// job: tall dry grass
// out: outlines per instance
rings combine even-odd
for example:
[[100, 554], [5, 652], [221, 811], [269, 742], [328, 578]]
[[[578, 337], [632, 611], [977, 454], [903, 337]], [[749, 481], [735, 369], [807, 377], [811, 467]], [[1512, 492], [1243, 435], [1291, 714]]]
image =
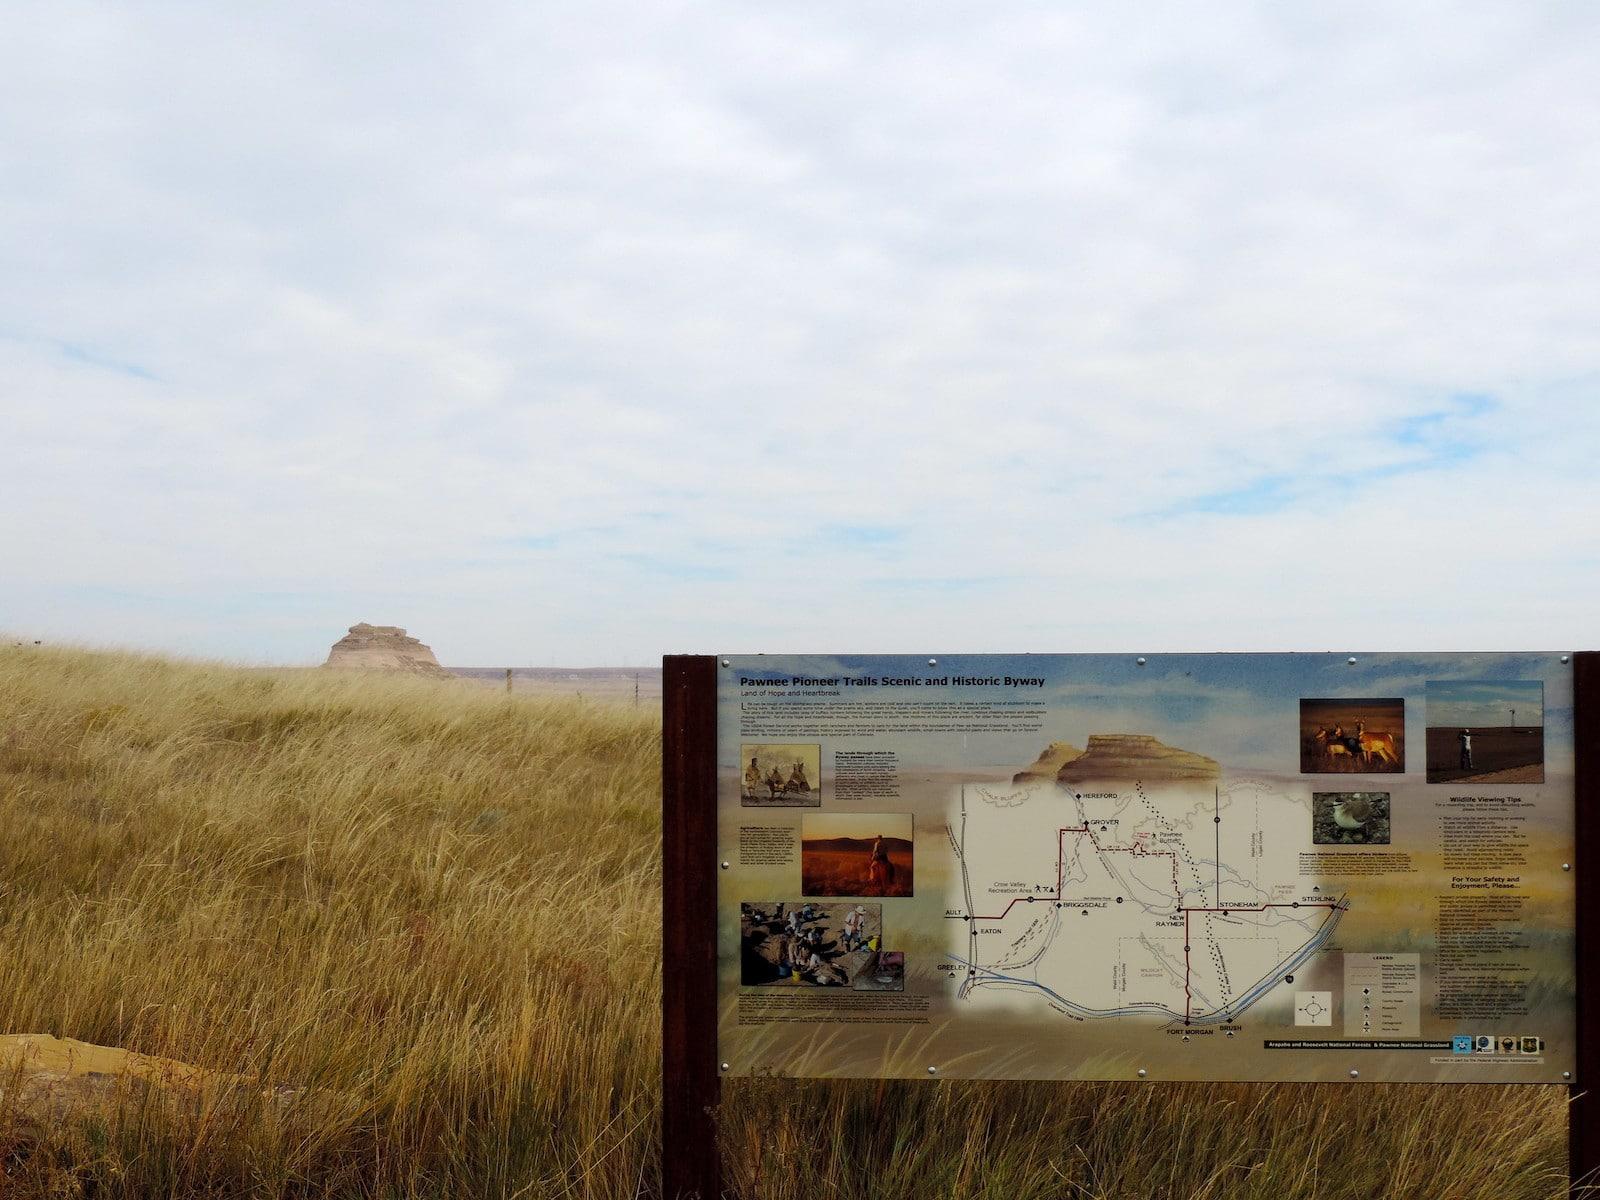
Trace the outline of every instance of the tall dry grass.
[[[97, 654], [6, 650], [0, 666], [0, 1032], [43, 1032], [138, 1050], [313, 1091], [283, 1114], [244, 1102], [187, 1120], [149, 1107], [67, 1149], [74, 1177], [98, 1182], [101, 1195], [319, 1195], [623, 1197], [650, 1174], [658, 1032], [658, 723], [631, 710], [517, 700], [459, 685], [309, 672], [271, 674]], [[13, 1173], [13, 1187], [43, 1189], [63, 1155], [31, 1153]]]
[[[155, 1054], [245, 1076], [229, 1093], [178, 1109], [136, 1095], [106, 1116], [39, 1123], [15, 1105], [16, 1079], [0, 1079], [0, 1195], [24, 1197], [649, 1197], [658, 1194], [658, 722], [628, 709], [522, 699], [445, 683], [308, 672], [266, 673], [93, 652], [0, 649], [0, 1033], [43, 1032]], [[1564, 1196], [1564, 1095], [1559, 1089], [801, 1083], [730, 1081], [723, 1123], [732, 1185], [746, 1198], [982, 1197], [994, 1200], [1447, 1197], [1457, 1200], [1531, 1200]]]

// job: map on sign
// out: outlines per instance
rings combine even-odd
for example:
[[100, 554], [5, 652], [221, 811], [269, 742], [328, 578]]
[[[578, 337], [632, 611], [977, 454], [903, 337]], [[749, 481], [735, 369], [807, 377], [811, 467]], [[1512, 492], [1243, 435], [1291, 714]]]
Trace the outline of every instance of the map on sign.
[[1074, 1021], [1142, 1017], [1197, 1026], [1230, 1024], [1277, 987], [1292, 988], [1295, 970], [1330, 939], [1351, 902], [1347, 895], [1330, 895], [1282, 870], [1294, 867], [1309, 818], [1309, 805], [1256, 780], [1221, 783], [1215, 762], [1138, 735], [1096, 737], [1063, 778], [1046, 782], [1022, 778], [1011, 786], [966, 783], [950, 828], [965, 904], [946, 914], [954, 935], [951, 955], [964, 967], [958, 998], [980, 1004], [991, 999], [1012, 1006], [1020, 993]]

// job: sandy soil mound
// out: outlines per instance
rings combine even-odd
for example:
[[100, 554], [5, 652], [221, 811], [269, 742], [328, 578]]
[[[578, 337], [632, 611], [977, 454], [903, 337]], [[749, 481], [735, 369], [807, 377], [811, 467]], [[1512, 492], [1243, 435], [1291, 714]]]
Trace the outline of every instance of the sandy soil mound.
[[[42, 1034], [0, 1035], [0, 1084], [21, 1111], [37, 1119], [57, 1119], [107, 1107], [132, 1094], [160, 1093], [170, 1100], [196, 1102], [207, 1093], [248, 1082], [243, 1076], [207, 1070], [174, 1060]], [[270, 1089], [270, 1099], [285, 1103], [300, 1096], [301, 1088]]]

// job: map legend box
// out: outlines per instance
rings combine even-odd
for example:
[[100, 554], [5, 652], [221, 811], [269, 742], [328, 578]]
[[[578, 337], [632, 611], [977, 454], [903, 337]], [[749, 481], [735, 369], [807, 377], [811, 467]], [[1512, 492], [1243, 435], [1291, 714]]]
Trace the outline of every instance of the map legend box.
[[1421, 1008], [1420, 956], [1414, 953], [1345, 953], [1344, 958], [1344, 1011], [1346, 1036], [1381, 1039], [1416, 1038], [1420, 1036]]

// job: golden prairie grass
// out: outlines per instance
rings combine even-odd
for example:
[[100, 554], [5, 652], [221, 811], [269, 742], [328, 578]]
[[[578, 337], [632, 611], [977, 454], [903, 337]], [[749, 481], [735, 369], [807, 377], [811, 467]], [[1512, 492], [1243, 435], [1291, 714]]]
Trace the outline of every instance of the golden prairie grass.
[[[17, 1078], [0, 1078], [0, 1194], [9, 1197], [653, 1197], [659, 1195], [659, 723], [629, 709], [509, 697], [450, 683], [317, 672], [259, 672], [107, 653], [0, 649], [0, 1033], [47, 1033], [179, 1060], [250, 1081], [195, 1105], [171, 1107], [134, 1092], [107, 1113], [43, 1122], [18, 1105]], [[729, 1081], [722, 1118], [731, 1189], [752, 1200], [954, 1196], [1017, 1200], [1369, 1199], [1552, 1200], [1565, 1194], [1564, 1092], [1554, 1088], [1171, 1086], [785, 1082]]]
[[188, 1120], [145, 1108], [84, 1136], [64, 1154], [28, 1153], [12, 1171], [14, 1189], [62, 1185], [58, 1161], [102, 1195], [534, 1195], [608, 1198], [632, 1194], [652, 1157], [658, 993], [658, 725], [627, 710], [514, 700], [456, 685], [314, 672], [268, 673], [182, 665], [125, 656], [5, 651], [0, 658], [0, 1032], [42, 1032], [154, 1054], [339, 1098], [269, 1113], [248, 1097]]

